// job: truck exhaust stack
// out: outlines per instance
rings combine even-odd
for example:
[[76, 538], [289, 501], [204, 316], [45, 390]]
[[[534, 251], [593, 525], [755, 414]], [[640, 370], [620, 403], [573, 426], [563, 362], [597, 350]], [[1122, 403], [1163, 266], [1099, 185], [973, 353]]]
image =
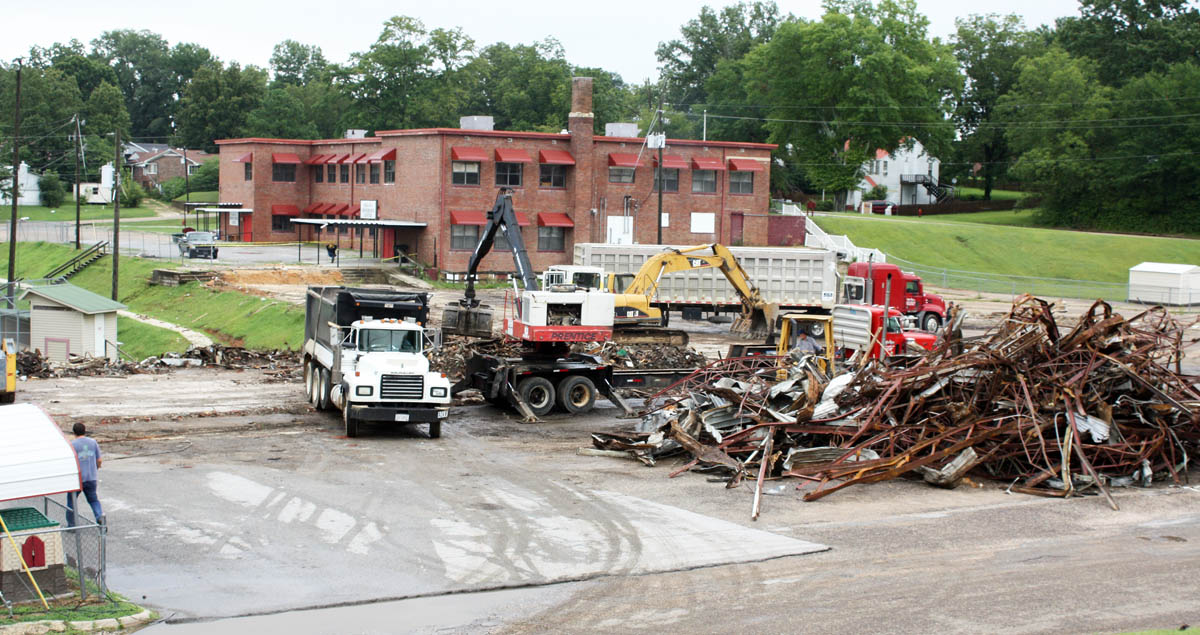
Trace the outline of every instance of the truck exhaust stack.
[[493, 338], [493, 313], [492, 308], [486, 305], [480, 305], [473, 307], [468, 307], [461, 304], [455, 304], [447, 307], [444, 311], [442, 319], [442, 331], [447, 334], [483, 338]]

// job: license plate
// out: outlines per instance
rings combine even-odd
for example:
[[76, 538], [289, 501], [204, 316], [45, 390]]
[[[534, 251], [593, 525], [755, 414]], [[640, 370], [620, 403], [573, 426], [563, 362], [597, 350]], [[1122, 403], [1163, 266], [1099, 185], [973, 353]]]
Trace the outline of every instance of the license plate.
[[405, 413], [400, 414], [395, 414], [395, 422], [405, 422], [409, 421], [409, 414]]
[[446, 418], [448, 415], [448, 410], [439, 410], [437, 416], [437, 418]]

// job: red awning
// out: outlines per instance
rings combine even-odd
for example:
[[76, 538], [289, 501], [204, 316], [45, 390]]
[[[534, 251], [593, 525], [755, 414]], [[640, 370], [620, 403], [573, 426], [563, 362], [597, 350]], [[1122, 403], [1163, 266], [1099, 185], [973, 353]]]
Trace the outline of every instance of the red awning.
[[298, 164], [302, 163], [298, 155], [291, 153], [275, 153], [271, 155], [273, 163], [278, 164]]
[[568, 215], [564, 213], [548, 212], [543, 212], [538, 214], [538, 225], [545, 227], [562, 227], [569, 228], [575, 226]]
[[753, 172], [764, 171], [764, 163], [756, 160], [745, 158], [731, 158], [728, 163], [731, 171], [749, 171]]
[[530, 226], [531, 222], [528, 217], [528, 215], [524, 212], [519, 211], [515, 211], [519, 226]]
[[450, 211], [451, 219], [451, 224], [456, 225], [486, 225], [486, 213], [482, 211], [458, 210], [460, 211]]
[[541, 150], [538, 154], [540, 164], [563, 165], [575, 165], [576, 163], [569, 151], [552, 149], [550, 150]]
[[366, 153], [361, 153], [357, 154], [353, 154], [352, 158], [347, 159], [344, 163], [365, 163], [367, 155]]
[[312, 157], [303, 162], [307, 165], [312, 165], [323, 164], [328, 157], [329, 156], [324, 154], [320, 154]]
[[271, 207], [271, 212], [273, 216], [299, 216], [301, 212], [297, 206], [285, 204], [273, 204]]
[[332, 208], [325, 211], [326, 214], [335, 215], [344, 215], [346, 211], [348, 211], [350, 206], [347, 204], [334, 204]]
[[723, 171], [726, 169], [720, 158], [712, 157], [693, 157], [692, 161], [693, 169], [700, 170], [716, 170]]
[[324, 205], [321, 203], [312, 203], [304, 208], [302, 211], [306, 214], [310, 214], [315, 212], [319, 208]]
[[495, 151], [495, 158], [497, 162], [516, 163], [531, 163], [533, 162], [530, 156], [525, 150], [517, 148], [497, 148]]
[[386, 160], [395, 160], [396, 156], [396, 148], [390, 148], [388, 149], [383, 149], [371, 154], [367, 158], [367, 163], [380, 163]]
[[[688, 169], [688, 163], [680, 155], [664, 155], [663, 160], [663, 168], [668, 169]], [[657, 167], [658, 162], [656, 155], [653, 159], [655, 167]]]
[[240, 156], [232, 161], [234, 162], [248, 163], [253, 161], [253, 151]]
[[333, 207], [333, 204], [321, 203], [316, 206], [311, 212], [313, 214], [321, 215], [325, 213], [329, 209]]
[[453, 161], [472, 162], [482, 162], [488, 160], [488, 155], [483, 149], [471, 147], [451, 147], [451, 157]]
[[639, 167], [638, 155], [629, 153], [610, 153], [608, 156], [608, 165], [611, 167], [617, 167], [634, 168]]
[[335, 164], [339, 163], [350, 155], [346, 155], [332, 154], [327, 156], [324, 162], [326, 164]]
[[361, 205], [357, 204], [350, 207], [349, 210], [343, 215], [350, 217], [358, 217], [361, 209]]

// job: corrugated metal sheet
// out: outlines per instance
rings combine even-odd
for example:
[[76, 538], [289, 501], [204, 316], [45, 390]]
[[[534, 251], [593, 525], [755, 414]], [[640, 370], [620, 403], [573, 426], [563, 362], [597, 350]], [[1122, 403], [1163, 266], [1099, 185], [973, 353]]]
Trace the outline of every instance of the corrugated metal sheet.
[[35, 300], [29, 295], [40, 296], [89, 314], [120, 310], [127, 308], [125, 305], [71, 284], [65, 283], [31, 287], [23, 293], [22, 299]]
[[80, 489], [78, 466], [73, 448], [53, 420], [39, 408], [31, 404], [0, 406], [0, 501], [50, 495]]

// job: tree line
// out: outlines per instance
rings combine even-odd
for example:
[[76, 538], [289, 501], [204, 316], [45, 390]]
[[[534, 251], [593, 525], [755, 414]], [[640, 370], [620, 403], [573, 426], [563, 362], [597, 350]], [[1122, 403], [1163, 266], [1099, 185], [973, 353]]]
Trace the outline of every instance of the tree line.
[[[800, 191], [846, 192], [859, 185], [864, 164], [879, 149], [894, 151], [918, 139], [941, 163], [942, 182], [980, 182], [986, 199], [997, 184], [1014, 184], [1042, 198], [1042, 221], [1057, 226], [1154, 232], [1200, 232], [1197, 192], [1200, 163], [1188, 145], [1200, 117], [1200, 12], [1185, 0], [1080, 0], [1080, 16], [1061, 18], [1052, 26], [1028, 27], [1015, 15], [974, 15], [958, 20], [955, 33], [945, 40], [929, 35], [929, 20], [916, 10], [915, 0], [824, 0], [824, 16], [811, 20], [781, 13], [774, 1], [745, 2], [716, 9], [705, 7], [681, 26], [679, 36], [658, 45], [659, 82], [631, 85], [606, 69], [574, 67], [553, 37], [530, 44], [498, 43], [480, 47], [462, 29], [428, 28], [416, 18], [397, 16], [385, 22], [376, 41], [341, 64], [327, 60], [319, 46], [286, 40], [275, 46], [268, 69], [222, 61], [199, 44], [170, 44], [151, 31], [108, 31], [85, 46], [76, 40], [30, 51], [24, 71], [23, 155], [34, 167], [60, 171], [69, 179], [73, 157], [67, 122], [76, 112], [82, 117], [89, 173], [112, 155], [111, 133], [215, 151], [215, 139], [254, 136], [313, 139], [339, 137], [346, 128], [383, 129], [456, 126], [460, 115], [492, 114], [499, 129], [557, 132], [566, 126], [571, 76], [594, 76], [597, 133], [611, 120], [664, 125], [669, 137], [777, 143], [771, 189], [784, 197]], [[0, 139], [11, 129], [14, 66], [0, 65]]]

